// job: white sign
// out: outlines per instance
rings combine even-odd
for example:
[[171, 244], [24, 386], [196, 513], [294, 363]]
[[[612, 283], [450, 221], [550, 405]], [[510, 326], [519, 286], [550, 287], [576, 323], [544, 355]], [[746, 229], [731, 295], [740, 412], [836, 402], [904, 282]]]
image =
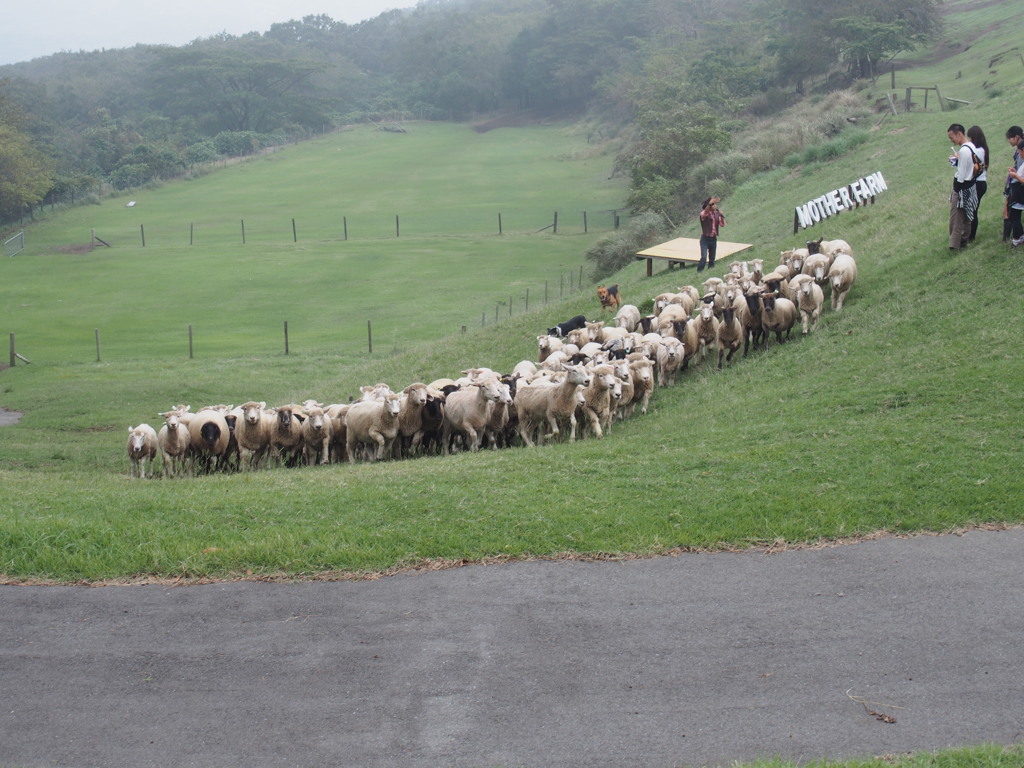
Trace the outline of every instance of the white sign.
[[844, 187], [833, 190], [800, 206], [795, 207], [794, 234], [801, 228], [807, 228], [843, 211], [860, 206], [888, 189], [887, 185], [881, 173], [877, 172], [859, 179]]

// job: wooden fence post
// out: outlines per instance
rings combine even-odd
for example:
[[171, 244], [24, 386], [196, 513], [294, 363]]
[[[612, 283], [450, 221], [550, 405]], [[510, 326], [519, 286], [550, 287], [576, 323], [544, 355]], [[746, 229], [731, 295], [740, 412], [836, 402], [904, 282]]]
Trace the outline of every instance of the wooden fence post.
[[368, 319], [367, 323], [368, 337], [368, 354], [372, 354], [373, 349], [372, 338], [372, 321]]
[[140, 224], [141, 243], [142, 247], [145, 247], [145, 242], [144, 225]]
[[347, 219], [347, 217], [343, 217], [344, 239], [346, 241], [348, 240]]
[[100, 333], [98, 327], [95, 331], [96, 358], [97, 363], [101, 362]]
[[297, 243], [297, 231], [296, 222], [294, 218], [292, 218], [293, 240], [293, 242]]
[[557, 234], [558, 218], [558, 213], [556, 210], [554, 213], [553, 226], [552, 224], [553, 230], [553, 234]]
[[10, 340], [10, 359], [9, 357], [11, 367], [15, 366], [16, 362], [16, 348], [15, 333], [11, 332], [9, 336]]
[[242, 240], [243, 246], [246, 242], [245, 227], [244, 220], [243, 218], [241, 221], [241, 228]]
[[527, 286], [526, 290], [525, 299], [525, 312], [529, 312], [529, 289]]
[[499, 235], [503, 234], [502, 215], [499, 211], [498, 216], [498, 221]]
[[587, 213], [585, 210], [583, 213], [584, 234], [588, 233], [588, 228]]
[[400, 226], [399, 215], [396, 214], [395, 218], [395, 222], [396, 238], [400, 237]]
[[194, 241], [194, 223], [190, 223], [190, 246], [192, 246]]
[[285, 353], [286, 357], [289, 353], [289, 334], [288, 323], [287, 319], [284, 323], [284, 333]]
[[189, 360], [193, 359], [193, 329], [192, 324], [188, 324], [188, 329], [189, 356]]

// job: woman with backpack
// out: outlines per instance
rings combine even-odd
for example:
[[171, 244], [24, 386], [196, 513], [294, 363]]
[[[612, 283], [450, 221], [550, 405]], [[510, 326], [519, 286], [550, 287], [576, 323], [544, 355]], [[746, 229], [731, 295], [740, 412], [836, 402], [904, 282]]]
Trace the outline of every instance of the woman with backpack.
[[[975, 157], [980, 163], [980, 172], [975, 177], [975, 184], [978, 209], [987, 189], [987, 177], [986, 173], [988, 164], [989, 150], [985, 134], [979, 126], [973, 125], [968, 129], [966, 134], [970, 142], [975, 147]], [[979, 216], [976, 209], [975, 215], [970, 224], [969, 242], [974, 242], [977, 233]]]

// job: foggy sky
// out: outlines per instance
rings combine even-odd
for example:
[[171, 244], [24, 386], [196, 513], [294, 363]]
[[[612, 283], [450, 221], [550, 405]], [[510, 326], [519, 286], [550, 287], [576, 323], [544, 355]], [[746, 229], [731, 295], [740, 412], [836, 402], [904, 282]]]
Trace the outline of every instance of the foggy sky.
[[335, 20], [351, 24], [376, 16], [388, 9], [414, 7], [417, 0], [291, 0], [287, 2], [260, 0], [106, 0], [49, 0], [43, 4], [24, 1], [7, 3], [3, 14], [4, 32], [0, 37], [0, 64], [15, 63], [64, 51], [76, 52], [133, 47], [137, 43], [179, 45], [225, 32], [232, 35], [267, 31], [272, 24], [324, 13]]

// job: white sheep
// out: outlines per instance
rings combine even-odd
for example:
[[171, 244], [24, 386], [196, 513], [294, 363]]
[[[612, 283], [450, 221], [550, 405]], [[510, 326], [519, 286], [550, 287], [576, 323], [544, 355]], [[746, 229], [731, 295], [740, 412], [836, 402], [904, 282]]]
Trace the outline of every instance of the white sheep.
[[506, 437], [506, 431], [514, 412], [512, 388], [510, 382], [499, 380], [500, 396], [493, 406], [487, 423], [484, 429], [484, 436], [489, 446], [492, 450], [507, 444]]
[[365, 446], [373, 452], [368, 455], [377, 461], [385, 460], [391, 453], [392, 445], [398, 433], [398, 418], [401, 406], [401, 397], [392, 391], [382, 399], [359, 401], [351, 404], [346, 413], [346, 450], [349, 463], [354, 464], [360, 448]]
[[624, 304], [619, 308], [614, 320], [616, 327], [623, 328], [630, 333], [636, 330], [639, 325], [641, 317], [641, 313], [635, 305], [629, 304]]
[[504, 391], [497, 376], [487, 376], [475, 380], [466, 387], [450, 393], [446, 398], [442, 431], [442, 450], [445, 455], [450, 454], [452, 439], [455, 435], [462, 435], [470, 451], [478, 451], [495, 403], [501, 399]]
[[275, 415], [267, 411], [265, 402], [249, 401], [235, 408], [237, 416], [235, 430], [235, 437], [243, 458], [248, 462], [242, 462], [243, 466], [247, 463], [250, 468], [258, 469], [260, 464], [270, 451], [275, 419]]
[[[703, 361], [708, 348], [714, 347], [717, 343], [719, 321], [716, 316], [716, 310], [714, 302], [705, 302], [701, 305], [699, 314], [692, 322], [697, 338], [699, 352], [697, 361]], [[722, 307], [724, 311], [725, 303], [724, 298]]]
[[820, 286], [815, 279], [808, 275], [801, 275], [804, 279], [790, 285], [797, 285], [795, 303], [799, 310], [802, 323], [802, 332], [805, 336], [811, 331], [816, 332], [820, 315], [824, 304], [824, 294]]
[[657, 354], [657, 365], [658, 383], [660, 387], [674, 386], [677, 372], [682, 364], [685, 352], [683, 343], [675, 337], [666, 337], [659, 346]]
[[855, 261], [851, 255], [841, 252], [836, 255], [828, 275], [828, 280], [832, 290], [831, 295], [831, 304], [834, 311], [841, 311], [846, 296], [856, 280], [857, 270]]
[[560, 350], [563, 345], [563, 340], [558, 337], [545, 334], [537, 336], [538, 348], [538, 357], [537, 362], [542, 363], [553, 352]]
[[618, 360], [613, 363], [614, 372], [619, 383], [619, 397], [614, 406], [613, 418], [621, 420], [627, 418], [627, 413], [631, 414], [633, 409], [632, 400], [634, 389], [629, 360]]
[[826, 282], [831, 262], [829, 257], [822, 253], [815, 253], [808, 256], [804, 263], [802, 270], [802, 274], [811, 276], [819, 285]]
[[181, 475], [190, 445], [190, 437], [187, 427], [181, 419], [182, 412], [176, 410], [172, 410], [158, 414], [166, 420], [158, 434], [158, 441], [162, 462], [162, 473], [164, 477]]
[[[532, 447], [560, 434], [559, 422], [569, 422], [569, 440], [574, 441], [576, 437], [576, 416], [578, 389], [590, 385], [590, 375], [583, 365], [567, 365], [563, 367], [565, 374], [560, 381], [553, 383], [537, 381], [526, 386], [519, 386], [515, 394], [514, 403], [519, 420], [519, 434], [526, 445]], [[536, 428], [538, 433], [536, 444], [531, 436]], [[545, 434], [543, 427], [545, 422], [550, 430]]]
[[800, 248], [785, 250], [780, 253], [780, 257], [779, 264], [787, 266], [792, 276], [802, 271], [803, 263], [809, 255], [809, 250], [806, 248]]
[[[590, 384], [582, 388], [583, 400], [583, 405], [579, 408], [577, 421], [581, 418], [586, 420], [590, 425], [592, 433], [599, 439], [603, 438], [604, 433], [610, 429], [612, 414], [612, 404], [613, 394], [617, 380], [614, 367], [609, 364], [598, 364], [589, 369], [591, 379]], [[581, 430], [582, 438], [585, 430]]]
[[322, 405], [309, 405], [304, 408], [305, 419], [300, 426], [302, 437], [302, 453], [304, 461], [307, 466], [315, 464], [330, 464], [330, 446], [333, 435], [333, 424]]
[[158, 435], [155, 429], [148, 424], [142, 423], [137, 426], [129, 426], [128, 430], [129, 434], [126, 447], [127, 454], [131, 462], [130, 476], [134, 477], [136, 473], [141, 478], [145, 478], [147, 462], [150, 466], [152, 476], [152, 464], [158, 452]]
[[654, 363], [642, 356], [629, 361], [629, 367], [633, 389], [631, 400], [627, 407], [626, 415], [631, 415], [637, 403], [641, 404], [641, 414], [647, 414], [649, 401], [654, 389]]

